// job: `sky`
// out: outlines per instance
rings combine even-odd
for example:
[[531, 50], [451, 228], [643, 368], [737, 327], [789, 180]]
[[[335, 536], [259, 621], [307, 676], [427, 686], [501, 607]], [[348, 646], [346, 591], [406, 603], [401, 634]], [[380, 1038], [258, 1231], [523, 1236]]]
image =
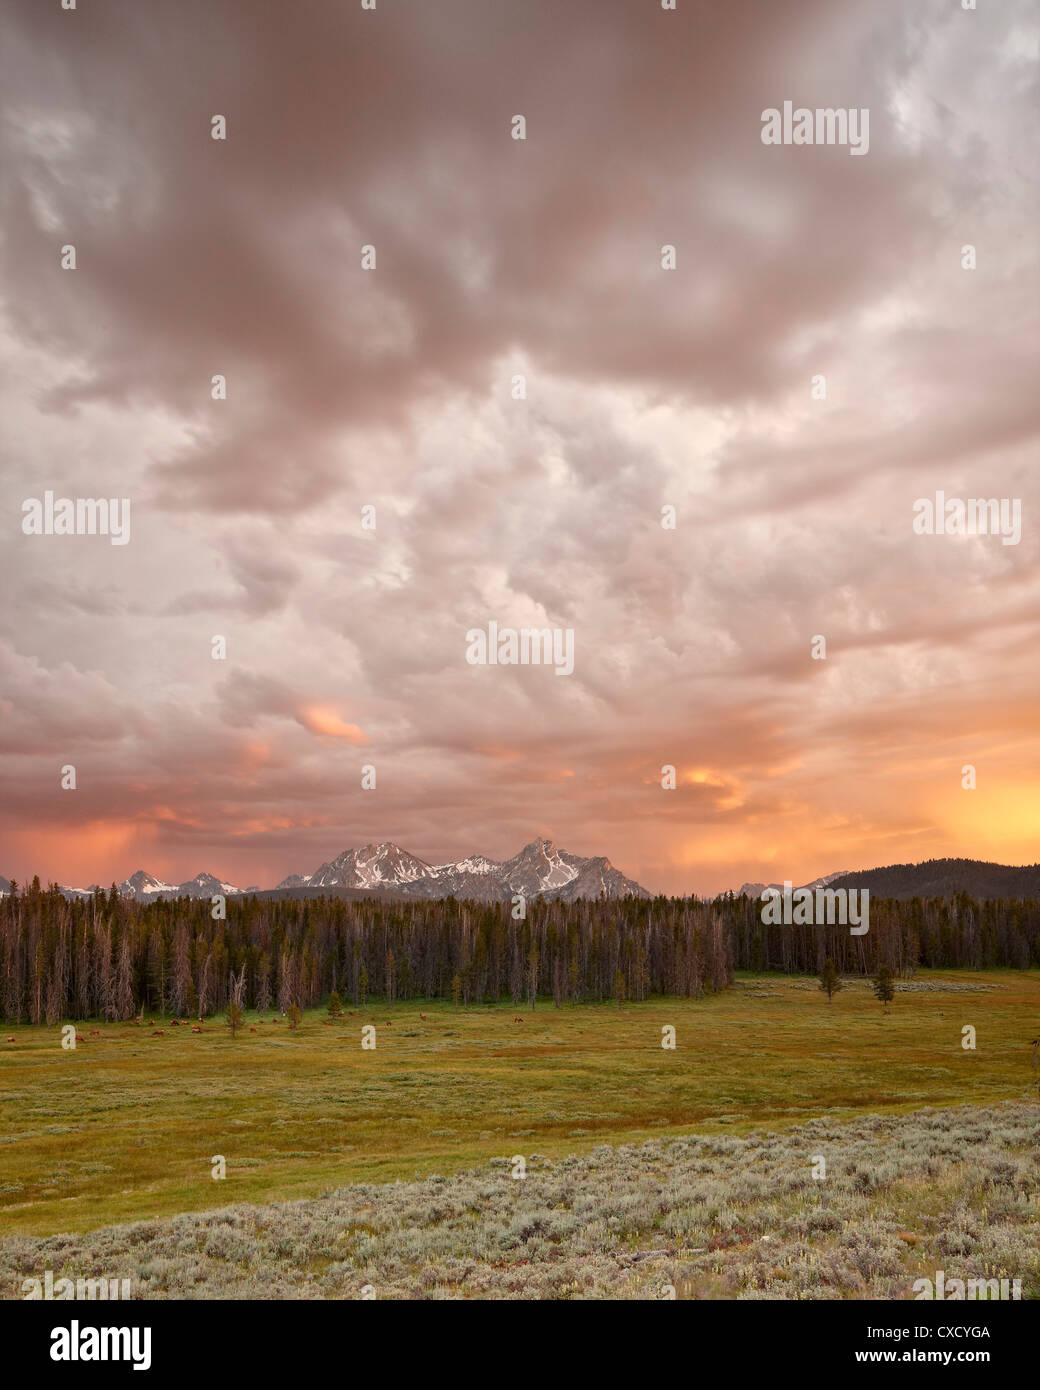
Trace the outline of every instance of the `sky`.
[[[356, 845], [392, 840], [433, 864], [479, 852], [503, 860], [539, 834], [577, 855], [602, 855], [652, 891], [689, 894], [948, 855], [1028, 864], [1040, 858], [1040, 499], [1038, 358], [1037, 9], [1025, 0], [789, 0], [676, 0], [381, 0], [369, 11], [356, 0], [80, 0], [76, 8], [11, 0], [0, 44], [0, 873], [84, 886], [147, 870], [176, 883], [204, 869], [239, 885], [270, 886]], [[763, 111], [795, 105], [869, 111], [869, 146], [763, 144]], [[572, 631], [575, 669], [467, 662], [467, 632], [489, 626]], [[1019, 500], [1021, 536], [917, 534], [914, 502], [936, 495]], [[26, 534], [24, 502], [56, 498], [130, 498], [131, 537]]]

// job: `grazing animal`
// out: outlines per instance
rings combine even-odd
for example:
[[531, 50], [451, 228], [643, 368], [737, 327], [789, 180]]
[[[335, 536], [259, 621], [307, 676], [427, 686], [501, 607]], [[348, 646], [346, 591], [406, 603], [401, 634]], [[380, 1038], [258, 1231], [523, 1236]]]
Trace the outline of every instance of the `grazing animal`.
[[77, 1043], [84, 1041], [83, 1037], [77, 1033], [75, 1036], [75, 1039]]
[[524, 1022], [523, 1018], [519, 1016], [515, 1016], [513, 1022], [522, 1024]]
[[100, 1030], [96, 1029], [91, 1030], [90, 1037], [101, 1037]]
[[201, 1033], [202, 1029], [201, 1026], [194, 1025], [191, 1030], [193, 1034]]
[[165, 1036], [165, 1030], [159, 1029], [154, 1029], [152, 1035], [153, 1036]]
[[255, 1026], [250, 1026], [250, 1030], [251, 1032], [255, 1032], [257, 1031]]
[[13, 1036], [9, 1036], [7, 1039], [8, 1042], [11, 1043], [15, 1042], [15, 1038]]
[[388, 1020], [385, 1025], [387, 1027], [392, 1026], [392, 1022]]
[[420, 1013], [420, 1019], [424, 1021], [426, 1021], [427, 1017], [428, 1016], [424, 1013]]
[[170, 1021], [170, 1027], [176, 1027], [180, 1026], [178, 1020], [174, 1019]]

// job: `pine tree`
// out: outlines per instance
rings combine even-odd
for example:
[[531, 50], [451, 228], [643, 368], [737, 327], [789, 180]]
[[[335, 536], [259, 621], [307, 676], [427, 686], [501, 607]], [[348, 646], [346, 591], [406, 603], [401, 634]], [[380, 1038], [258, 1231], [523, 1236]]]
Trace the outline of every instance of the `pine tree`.
[[756, 927], [752, 936], [750, 950], [749, 967], [752, 973], [761, 973], [765, 971], [766, 963], [765, 949], [761, 929]]
[[836, 969], [833, 960], [827, 959], [824, 964], [820, 979], [819, 989], [826, 993], [830, 1004], [833, 995], [844, 987]]
[[533, 1013], [536, 1006], [537, 991], [539, 971], [539, 951], [537, 945], [532, 944], [528, 961], [530, 1007]]
[[237, 1028], [243, 1023], [243, 1011], [241, 1006], [235, 998], [232, 998], [228, 1004], [226, 1019], [231, 1029], [232, 1039], [236, 1036]]
[[287, 1014], [290, 1029], [295, 1031], [302, 1019], [302, 1013], [298, 1005], [295, 1002], [290, 1004]]
[[873, 986], [876, 997], [882, 1002], [887, 1013], [889, 1004], [894, 997], [895, 992], [893, 971], [886, 965], [880, 965]]
[[342, 1003], [338, 992], [334, 989], [330, 994], [328, 1005], [328, 1015], [333, 1019], [339, 1017], [342, 1013]]

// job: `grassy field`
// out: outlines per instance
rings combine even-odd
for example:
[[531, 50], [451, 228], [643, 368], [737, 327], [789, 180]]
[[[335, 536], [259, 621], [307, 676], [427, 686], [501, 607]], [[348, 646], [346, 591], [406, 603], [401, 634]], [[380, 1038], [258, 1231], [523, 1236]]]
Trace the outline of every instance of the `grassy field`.
[[[256, 1023], [252, 1014], [236, 1039], [215, 1019], [198, 1035], [179, 1027], [153, 1038], [151, 1027], [82, 1024], [76, 1051], [62, 1051], [58, 1028], [6, 1027], [0, 1037], [0, 1235], [74, 1232], [220, 1206], [313, 1197], [352, 1182], [377, 1183], [456, 1173], [514, 1153], [552, 1158], [683, 1133], [739, 1135], [825, 1117], [830, 1124], [933, 1107], [1038, 1099], [1030, 1040], [1040, 1035], [1040, 972], [922, 972], [899, 992], [887, 1016], [863, 981], [852, 982], [830, 1005], [811, 980], [740, 976], [733, 991], [699, 1001], [661, 1000], [615, 1007], [468, 1007], [416, 1002], [360, 1010], [329, 1027], [315, 1011], [291, 1034], [285, 1021]], [[361, 1026], [377, 1025], [376, 1051], [361, 1050]], [[214, 1154], [228, 1162], [225, 1181], [210, 1177]], [[960, 1046], [964, 1025], [977, 1029], [976, 1051]], [[676, 1050], [660, 1047], [664, 1025], [676, 1028]]]
[[[506, 1156], [461, 1173], [408, 1182], [350, 1185], [321, 1198], [253, 1206], [240, 1203], [215, 1210], [49, 1238], [11, 1236], [0, 1240], [0, 1300], [26, 1296], [26, 1279], [126, 1279], [131, 1299], [699, 1299], [914, 1299], [917, 1280], [959, 1279], [968, 1297], [1040, 1298], [1040, 1124], [1034, 1102], [927, 1109], [896, 1116], [864, 1115], [839, 1123], [822, 1118], [773, 1132], [685, 1136], [593, 1150], [561, 1159], [532, 1156], [522, 1180]], [[971, 1291], [971, 1281], [984, 1281], [985, 1292]]]

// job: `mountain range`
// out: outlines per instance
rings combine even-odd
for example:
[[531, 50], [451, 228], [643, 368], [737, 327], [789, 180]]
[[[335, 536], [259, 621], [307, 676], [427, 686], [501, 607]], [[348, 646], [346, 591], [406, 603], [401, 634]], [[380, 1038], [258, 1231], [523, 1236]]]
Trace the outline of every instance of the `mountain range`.
[[617, 870], [605, 857], [586, 858], [558, 849], [552, 840], [537, 838], [522, 848], [517, 855], [503, 862], [479, 855], [434, 867], [392, 843], [348, 850], [306, 876], [292, 875], [279, 884], [277, 890], [346, 888], [351, 889], [381, 889], [425, 898], [454, 897], [491, 901], [509, 898], [518, 893], [564, 899], [634, 896], [650, 897], [649, 892]]
[[[489, 901], [509, 899], [518, 892], [530, 897], [540, 894], [565, 899], [653, 895], [601, 857], [585, 858], [558, 849], [550, 839], [537, 838], [506, 862], [478, 855], [435, 867], [390, 842], [347, 850], [307, 875], [291, 874], [273, 889], [238, 888], [206, 872], [173, 886], [140, 869], [116, 887], [124, 895], [145, 903], [159, 898], [257, 895], [262, 897], [362, 896], [373, 893], [426, 898], [453, 896]], [[1012, 866], [961, 858], [891, 865], [863, 871], [830, 873], [797, 887], [867, 889], [874, 898], [947, 897], [964, 892], [977, 899], [1040, 898], [1040, 865]], [[784, 888], [782, 883], [745, 883], [736, 892], [758, 900], [766, 887]], [[90, 896], [96, 889], [60, 888], [70, 898]], [[10, 893], [10, 881], [0, 875], [0, 897]]]
[[[349, 849], [305, 875], [291, 874], [270, 891], [253, 887], [241, 889], [203, 871], [180, 885], [169, 884], [142, 869], [116, 886], [120, 893], [141, 902], [180, 897], [209, 898], [214, 895], [309, 896], [374, 892], [431, 899], [451, 896], [488, 901], [506, 900], [518, 893], [530, 898], [539, 894], [568, 901], [585, 898], [636, 896], [651, 897], [648, 891], [616, 869], [605, 857], [581, 857], [559, 849], [551, 839], [536, 838], [505, 862], [478, 855], [434, 867], [390, 841]], [[96, 890], [61, 887], [68, 897], [91, 896]], [[9, 891], [9, 882], [0, 878], [0, 892]]]

